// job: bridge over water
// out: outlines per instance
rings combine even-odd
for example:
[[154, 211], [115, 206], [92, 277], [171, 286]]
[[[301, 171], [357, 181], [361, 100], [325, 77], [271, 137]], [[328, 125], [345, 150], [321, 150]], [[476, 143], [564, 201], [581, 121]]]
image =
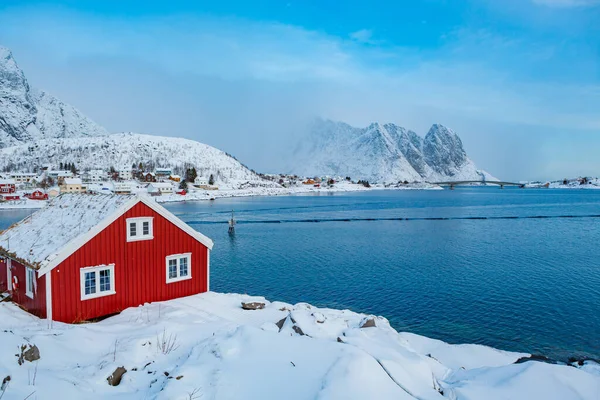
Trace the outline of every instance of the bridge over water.
[[448, 186], [453, 191], [455, 186], [464, 185], [476, 184], [487, 185], [498, 185], [502, 190], [506, 186], [515, 186], [520, 188], [524, 188], [526, 184], [520, 183], [501, 181], [483, 181], [467, 180], [462, 181], [457, 181], [435, 182], [430, 183], [435, 184], [441, 186]]

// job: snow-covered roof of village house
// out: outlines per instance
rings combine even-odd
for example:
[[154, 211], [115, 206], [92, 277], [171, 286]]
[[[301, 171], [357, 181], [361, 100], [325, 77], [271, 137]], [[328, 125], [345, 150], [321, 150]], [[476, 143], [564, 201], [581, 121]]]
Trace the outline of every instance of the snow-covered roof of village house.
[[63, 194], [50, 201], [47, 206], [29, 216], [0, 233], [0, 248], [33, 266], [39, 266], [45, 262], [50, 260], [72, 240], [90, 230], [135, 196], [123, 195], [117, 195]]
[[148, 186], [152, 186], [154, 188], [171, 188], [174, 186], [170, 183], [166, 182], [155, 182], [153, 183], [152, 183]]
[[15, 184], [15, 180], [13, 179], [1, 179], [0, 177], [0, 184]]
[[82, 180], [79, 178], [65, 178], [64, 181], [65, 184], [70, 185], [74, 185], [78, 184], [80, 185], [82, 184]]

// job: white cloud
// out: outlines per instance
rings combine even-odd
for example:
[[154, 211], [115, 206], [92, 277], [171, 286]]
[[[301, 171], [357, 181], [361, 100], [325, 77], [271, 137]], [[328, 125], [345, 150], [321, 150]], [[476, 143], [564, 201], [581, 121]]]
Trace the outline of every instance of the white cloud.
[[531, 0], [536, 4], [545, 6], [561, 8], [582, 7], [586, 7], [600, 5], [600, 0]]

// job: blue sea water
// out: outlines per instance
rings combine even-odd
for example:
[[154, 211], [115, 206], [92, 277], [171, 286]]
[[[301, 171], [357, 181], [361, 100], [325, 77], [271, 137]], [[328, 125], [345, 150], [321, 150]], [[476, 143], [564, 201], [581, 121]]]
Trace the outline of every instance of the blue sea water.
[[[246, 293], [292, 303], [301, 302], [386, 316], [395, 328], [455, 343], [479, 343], [507, 350], [537, 353], [563, 360], [570, 356], [600, 358], [600, 191], [499, 189], [495, 188], [463, 188], [452, 191], [374, 191], [355, 193], [221, 199], [211, 202], [170, 203], [166, 207], [194, 228], [212, 238], [215, 244], [211, 259], [211, 289], [215, 291]], [[27, 214], [12, 212], [0, 212], [0, 228]], [[227, 233], [227, 224], [232, 209], [238, 222], [234, 236]]]

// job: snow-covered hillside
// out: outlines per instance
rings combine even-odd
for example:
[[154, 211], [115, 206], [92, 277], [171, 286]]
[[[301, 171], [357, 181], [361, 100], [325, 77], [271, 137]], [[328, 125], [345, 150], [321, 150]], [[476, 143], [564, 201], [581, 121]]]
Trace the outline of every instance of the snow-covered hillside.
[[46, 92], [31, 89], [23, 72], [17, 64], [10, 50], [0, 46], [0, 147], [6, 147], [26, 142], [48, 138], [62, 138], [104, 135], [109, 134], [106, 130], [95, 123], [72, 106], [64, 103]]
[[[553, 365], [532, 361], [514, 363], [528, 354], [512, 353], [478, 345], [453, 345], [413, 334], [396, 332], [385, 318], [367, 316], [348, 311], [317, 308], [304, 303], [293, 305], [233, 294], [206, 293], [161, 303], [155, 303], [125, 310], [121, 314], [97, 323], [70, 325], [56, 323], [48, 330], [46, 321], [32, 316], [10, 303], [0, 303], [0, 380], [10, 377], [0, 390], [5, 399], [102, 399], [106, 398], [135, 399], [410, 399], [430, 400], [459, 399], [467, 400], [524, 399], [595, 399], [600, 391], [600, 365], [592, 362], [569, 365]], [[22, 345], [35, 345], [39, 350], [40, 360], [19, 364], [17, 354]], [[126, 370], [118, 386], [109, 386], [107, 379], [120, 366]], [[261, 301], [267, 305], [263, 310], [242, 310], [241, 301]]]
[[260, 177], [231, 156], [222, 151], [208, 145], [187, 139], [155, 136], [131, 133], [122, 133], [95, 137], [39, 140], [32, 143], [0, 149], [0, 170], [10, 165], [13, 170], [27, 170], [34, 166], [72, 162], [82, 171], [89, 169], [129, 166], [137, 165], [141, 162], [145, 165], [152, 164], [157, 167], [185, 168], [185, 166], [194, 166], [199, 176], [209, 177], [213, 173], [217, 182], [228, 183], [239, 181], [263, 181]]
[[462, 180], [498, 180], [486, 172], [478, 169], [468, 157], [459, 136], [451, 130], [439, 124], [433, 125], [424, 139], [414, 132], [391, 123], [385, 124], [374, 123], [365, 128], [356, 128], [344, 123], [318, 119], [313, 123], [308, 137], [304, 138], [296, 150], [291, 167], [292, 172], [307, 176], [316, 175], [350, 176], [354, 179], [364, 179], [374, 182], [423, 181]]

